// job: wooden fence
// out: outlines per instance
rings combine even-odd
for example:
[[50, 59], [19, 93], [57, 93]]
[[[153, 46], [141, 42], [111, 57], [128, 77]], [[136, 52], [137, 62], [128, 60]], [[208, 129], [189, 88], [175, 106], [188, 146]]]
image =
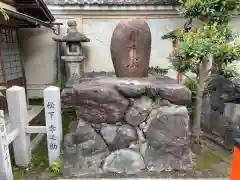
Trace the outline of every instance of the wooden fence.
[[46, 126], [29, 126], [28, 121], [28, 115], [25, 91], [24, 87], [14, 86], [6, 90], [6, 95], [8, 103], [9, 117], [11, 125], [11, 129], [10, 133], [7, 133], [6, 126], [4, 118], [4, 114], [2, 110], [0, 110], [0, 180], [13, 180], [13, 176], [9, 150], [9, 144], [13, 142], [13, 148], [15, 163], [18, 166], [24, 167], [28, 167], [31, 160], [31, 154], [32, 148], [30, 138], [30, 134], [35, 133], [47, 133], [47, 144], [48, 150], [49, 166], [59, 157], [61, 148], [62, 134], [62, 127], [60, 93], [60, 89], [54, 86], [50, 86], [43, 91], [44, 99], [44, 107]]

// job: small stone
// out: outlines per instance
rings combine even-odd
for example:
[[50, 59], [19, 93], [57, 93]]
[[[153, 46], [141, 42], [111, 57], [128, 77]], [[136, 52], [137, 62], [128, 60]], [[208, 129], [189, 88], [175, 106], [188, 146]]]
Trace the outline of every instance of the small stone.
[[147, 121], [148, 125], [144, 129], [147, 141], [149, 146], [147, 150], [147, 156], [145, 160], [147, 160], [149, 168], [159, 171], [166, 170], [164, 171], [179, 170], [184, 169], [189, 166], [191, 166], [192, 161], [191, 156], [191, 152], [189, 142], [189, 130], [188, 126], [189, 122], [189, 117], [188, 112], [185, 106], [169, 105], [171, 106], [164, 106], [158, 109], [154, 109], [149, 116]]
[[65, 136], [64, 148], [63, 161], [61, 172], [63, 176], [76, 176], [83, 175], [91, 173], [96, 173], [101, 166], [105, 158], [109, 153], [109, 151], [104, 141], [99, 134], [97, 134], [91, 126], [91, 125], [84, 121], [80, 119], [76, 125], [75, 130]]
[[145, 127], [146, 125], [146, 122], [145, 124], [144, 122], [140, 124], [139, 127], [142, 131]]
[[130, 149], [134, 149], [133, 150], [137, 151], [137, 149], [138, 147], [136, 142], [134, 142], [130, 144], [128, 148]]
[[113, 152], [106, 158], [103, 166], [103, 170], [106, 172], [111, 172], [129, 174], [136, 174], [140, 172], [145, 168], [145, 165], [143, 157], [140, 154], [133, 150], [129, 149], [122, 149]]
[[131, 126], [126, 124], [120, 124], [116, 125], [110, 124], [105, 124], [103, 123], [100, 131], [103, 138], [107, 144], [108, 148], [112, 151], [118, 149], [127, 148], [132, 142], [137, 141], [137, 133], [135, 129]]
[[133, 106], [128, 109], [126, 114], [125, 117], [125, 121], [132, 125], [133, 126], [137, 126], [143, 122], [144, 121], [145, 121], [148, 115], [152, 109], [152, 100], [149, 98], [145, 96], [143, 96], [140, 98], [135, 100]]

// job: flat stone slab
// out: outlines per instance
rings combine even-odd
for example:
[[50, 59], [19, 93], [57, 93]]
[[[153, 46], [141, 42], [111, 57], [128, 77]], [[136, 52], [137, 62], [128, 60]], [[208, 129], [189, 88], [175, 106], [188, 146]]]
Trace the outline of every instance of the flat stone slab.
[[[141, 96], [145, 94], [147, 96], [154, 99], [154, 98], [159, 97], [167, 100], [171, 102], [172, 104], [183, 105], [190, 103], [191, 97], [191, 91], [183, 85], [179, 84], [173, 79], [166, 77], [162, 76], [163, 77], [134, 78], [126, 78], [106, 77], [102, 77], [86, 78], [84, 82], [82, 79], [80, 84], [74, 85], [72, 91], [65, 93], [63, 90], [62, 96], [62, 100], [63, 104], [68, 105], [76, 105], [80, 101], [86, 100], [86, 97], [93, 95], [95, 91], [101, 91], [98, 93], [104, 93], [104, 88], [108, 87], [114, 92], [116, 98], [118, 96], [120, 101], [120, 98], [122, 102], [121, 104], [127, 104], [120, 97], [123, 96], [127, 98], [136, 98]], [[113, 88], [117, 89], [121, 95], [114, 91]], [[106, 92], [107, 95], [110, 90], [107, 91]], [[112, 92], [108, 95], [114, 94]], [[110, 98], [107, 96], [106, 100]], [[91, 93], [93, 90], [93, 94]]]

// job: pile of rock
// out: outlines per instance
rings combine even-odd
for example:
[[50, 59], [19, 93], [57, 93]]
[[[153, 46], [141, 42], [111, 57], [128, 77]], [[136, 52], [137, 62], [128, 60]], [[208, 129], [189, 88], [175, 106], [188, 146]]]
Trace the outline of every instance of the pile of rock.
[[142, 171], [163, 171], [180, 170], [185, 169], [192, 165], [192, 156], [189, 143], [189, 117], [188, 112], [185, 106], [191, 99], [191, 92], [183, 86], [176, 83], [175, 80], [166, 77], [150, 78], [123, 78], [109, 77], [99, 78], [94, 77], [87, 78], [69, 90], [64, 90], [61, 97], [63, 105], [72, 106], [76, 107], [77, 116], [77, 120], [70, 125], [69, 132], [65, 137], [64, 152], [64, 159], [62, 167], [62, 174], [65, 176], [78, 176], [91, 173], [109, 172], [131, 174], [136, 174]]
[[239, 114], [240, 94], [240, 80], [236, 78], [233, 82], [221, 76], [215, 76], [209, 83], [206, 90], [206, 93], [203, 99], [202, 114], [201, 122], [203, 131], [207, 133], [213, 137], [218, 143], [222, 143], [226, 148], [231, 149], [233, 148], [233, 144], [232, 137], [236, 136], [240, 137], [240, 118]]

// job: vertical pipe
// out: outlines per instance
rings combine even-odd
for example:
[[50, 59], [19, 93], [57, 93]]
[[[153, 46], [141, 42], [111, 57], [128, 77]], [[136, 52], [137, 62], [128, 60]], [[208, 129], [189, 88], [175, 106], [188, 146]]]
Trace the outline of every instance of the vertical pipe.
[[56, 82], [59, 81], [59, 42], [56, 42]]

